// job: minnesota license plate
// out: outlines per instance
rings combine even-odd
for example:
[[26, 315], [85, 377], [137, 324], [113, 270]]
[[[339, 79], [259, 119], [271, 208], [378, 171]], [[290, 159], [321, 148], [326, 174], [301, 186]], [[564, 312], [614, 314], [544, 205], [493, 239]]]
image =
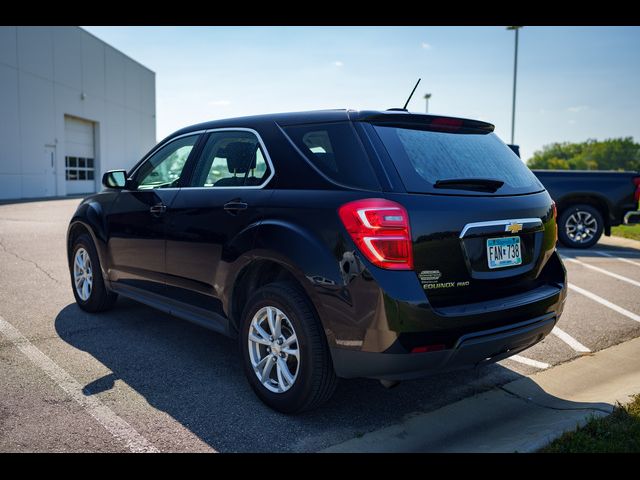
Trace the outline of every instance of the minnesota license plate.
[[487, 251], [488, 265], [490, 269], [502, 268], [507, 266], [520, 265], [522, 262], [522, 258], [520, 237], [515, 236], [513, 237], [491, 238], [487, 240]]

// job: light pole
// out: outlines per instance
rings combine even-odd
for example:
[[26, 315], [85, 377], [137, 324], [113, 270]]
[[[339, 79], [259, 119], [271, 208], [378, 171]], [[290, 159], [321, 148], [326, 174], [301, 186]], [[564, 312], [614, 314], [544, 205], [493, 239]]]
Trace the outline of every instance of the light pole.
[[426, 99], [426, 113], [430, 112], [429, 111], [429, 100], [431, 97], [431, 93], [427, 93], [424, 96], [425, 101]]
[[515, 120], [516, 91], [517, 75], [518, 48], [518, 40], [519, 30], [523, 26], [508, 26], [507, 30], [515, 30], [515, 42], [514, 65], [513, 85], [512, 104], [512, 111], [511, 140], [511, 144], [514, 144]]

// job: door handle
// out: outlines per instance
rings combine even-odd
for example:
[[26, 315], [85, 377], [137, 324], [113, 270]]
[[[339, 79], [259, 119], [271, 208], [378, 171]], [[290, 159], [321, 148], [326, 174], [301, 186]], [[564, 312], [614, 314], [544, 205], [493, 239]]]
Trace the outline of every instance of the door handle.
[[248, 204], [241, 201], [234, 200], [224, 204], [224, 210], [228, 213], [232, 215], [236, 215], [240, 213], [248, 208]]
[[166, 205], [159, 203], [161, 204], [157, 204], [150, 207], [150, 213], [153, 215], [158, 216], [164, 214], [166, 211]]

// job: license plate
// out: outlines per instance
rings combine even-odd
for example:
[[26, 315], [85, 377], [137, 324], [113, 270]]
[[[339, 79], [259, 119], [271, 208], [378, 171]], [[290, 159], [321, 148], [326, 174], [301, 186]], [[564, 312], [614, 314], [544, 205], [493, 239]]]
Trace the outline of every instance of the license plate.
[[490, 269], [501, 268], [516, 265], [520, 265], [522, 262], [521, 246], [520, 237], [515, 236], [513, 237], [491, 238], [487, 240], [487, 251], [488, 265]]

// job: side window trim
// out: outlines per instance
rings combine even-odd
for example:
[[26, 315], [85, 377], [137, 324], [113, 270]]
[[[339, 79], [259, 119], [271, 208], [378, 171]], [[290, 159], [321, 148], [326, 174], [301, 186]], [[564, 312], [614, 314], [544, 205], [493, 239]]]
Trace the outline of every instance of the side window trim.
[[190, 181], [199, 161], [200, 156], [202, 153], [208, 139], [208, 135], [206, 131], [202, 131], [199, 136], [185, 164], [185, 166], [178, 185], [179, 188], [183, 188], [188, 187]]
[[[174, 137], [173, 137], [165, 142], [159, 144], [148, 153], [135, 165], [127, 176], [127, 180], [132, 181], [142, 166], [148, 161], [159, 151], [177, 140], [190, 136], [198, 136], [198, 137], [185, 163], [184, 170], [186, 172], [196, 152], [197, 148], [201, 142], [203, 135], [207, 131], [203, 130], [199, 130], [197, 131], [190, 132]], [[179, 187], [170, 187], [173, 188], [181, 188]]]
[[[222, 128], [208, 129], [204, 131], [207, 141], [211, 133], [224, 132], [248, 132], [254, 135], [257, 139], [259, 145], [264, 157], [265, 161], [269, 168], [271, 174], [259, 185], [243, 186], [223, 186], [213, 187], [184, 185], [180, 188], [197, 189], [217, 190], [230, 189], [263, 189], [271, 180], [275, 174], [274, 166], [266, 146], [258, 132], [253, 129], [245, 127], [220, 127]], [[192, 175], [200, 162], [203, 161], [202, 153], [204, 149], [203, 148], [198, 150], [198, 157], [193, 164], [193, 168], [189, 172], [189, 181], [192, 181]]]

